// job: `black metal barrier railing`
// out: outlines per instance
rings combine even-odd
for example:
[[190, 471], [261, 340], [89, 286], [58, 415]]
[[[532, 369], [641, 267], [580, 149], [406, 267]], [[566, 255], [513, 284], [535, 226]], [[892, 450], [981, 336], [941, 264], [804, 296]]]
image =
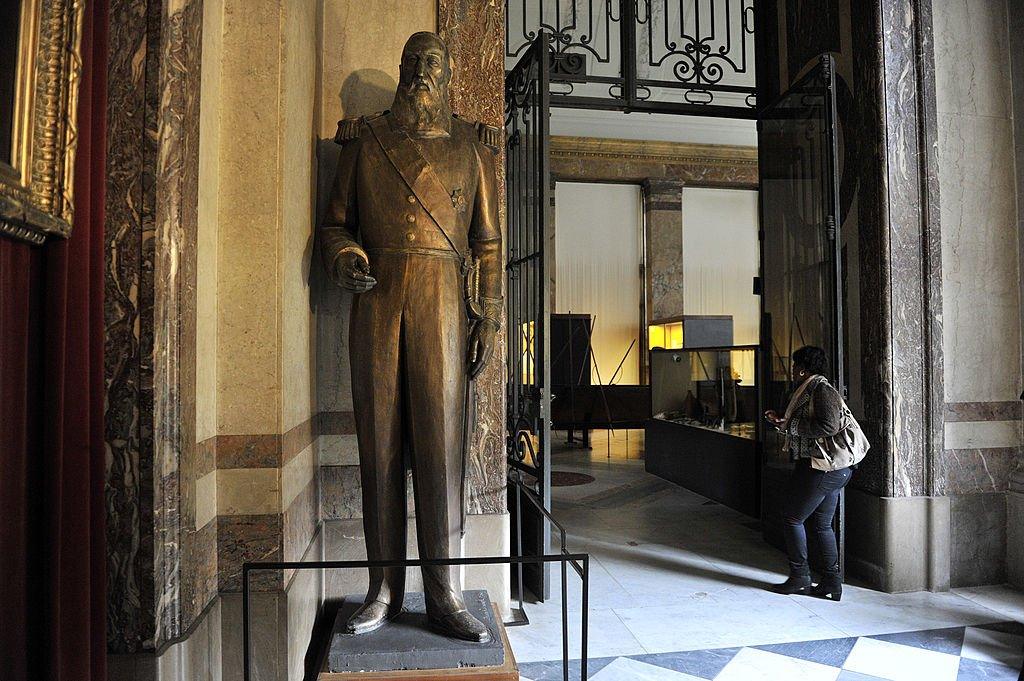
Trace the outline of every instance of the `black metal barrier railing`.
[[413, 559], [378, 561], [358, 560], [289, 561], [245, 562], [242, 567], [243, 647], [243, 681], [251, 681], [250, 576], [252, 572], [275, 570], [349, 570], [379, 568], [403, 568], [433, 566], [504, 565], [517, 565], [520, 571], [519, 594], [520, 610], [523, 606], [522, 565], [527, 564], [541, 565], [558, 562], [561, 567], [561, 603], [563, 666], [563, 681], [569, 681], [570, 675], [568, 612], [567, 566], [571, 566], [582, 580], [581, 604], [581, 622], [580, 679], [587, 679], [588, 656], [587, 658], [589, 614], [589, 553], [569, 553], [566, 548], [566, 531], [536, 499], [520, 479], [510, 479], [510, 485], [515, 485], [519, 501], [524, 497], [534, 504], [545, 517], [561, 532], [561, 553], [532, 556], [503, 556], [439, 559]]

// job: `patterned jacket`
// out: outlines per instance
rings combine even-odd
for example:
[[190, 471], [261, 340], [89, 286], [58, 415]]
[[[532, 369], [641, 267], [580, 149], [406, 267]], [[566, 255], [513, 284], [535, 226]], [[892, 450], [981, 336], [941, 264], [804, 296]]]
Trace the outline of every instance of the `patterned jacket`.
[[821, 456], [815, 443], [816, 439], [836, 435], [842, 427], [843, 402], [838, 392], [824, 377], [817, 376], [815, 385], [809, 387], [799, 398], [799, 403], [795, 406], [790, 419], [782, 431], [787, 437], [789, 451], [794, 460]]

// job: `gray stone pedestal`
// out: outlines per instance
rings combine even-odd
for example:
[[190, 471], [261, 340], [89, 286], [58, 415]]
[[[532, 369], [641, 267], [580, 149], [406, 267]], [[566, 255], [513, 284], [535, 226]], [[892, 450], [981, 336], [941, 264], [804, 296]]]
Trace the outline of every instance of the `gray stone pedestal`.
[[473, 643], [445, 637], [428, 628], [423, 593], [406, 594], [403, 614], [376, 631], [358, 635], [345, 634], [345, 623], [363, 601], [363, 596], [347, 596], [337, 615], [331, 639], [327, 668], [331, 672], [381, 672], [405, 670], [451, 669], [465, 667], [498, 667], [505, 663], [503, 642], [498, 623], [486, 590], [463, 592], [467, 609], [489, 628], [492, 640], [487, 643]]

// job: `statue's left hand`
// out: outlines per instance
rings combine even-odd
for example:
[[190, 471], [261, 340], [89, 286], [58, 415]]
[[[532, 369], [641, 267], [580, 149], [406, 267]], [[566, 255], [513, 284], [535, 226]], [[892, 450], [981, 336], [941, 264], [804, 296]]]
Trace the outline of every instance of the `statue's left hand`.
[[469, 376], [471, 380], [476, 378], [487, 364], [493, 353], [497, 328], [497, 324], [490, 320], [485, 319], [474, 325], [468, 344], [468, 352]]

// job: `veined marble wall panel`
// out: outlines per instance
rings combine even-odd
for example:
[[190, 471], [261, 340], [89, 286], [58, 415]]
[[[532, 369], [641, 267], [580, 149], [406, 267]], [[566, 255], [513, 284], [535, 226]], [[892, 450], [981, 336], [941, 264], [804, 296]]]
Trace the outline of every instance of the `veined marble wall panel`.
[[[943, 493], [966, 495], [960, 506], [982, 511], [997, 503], [978, 493], [1004, 492], [1020, 459], [1021, 317], [1017, 182], [1012, 171], [1015, 163], [1008, 5], [1002, 0], [936, 0], [933, 10], [939, 139], [938, 149], [942, 223], [942, 283], [944, 291], [944, 331], [946, 419], [944, 452], [936, 468], [936, 485]], [[978, 548], [969, 531], [955, 547], [954, 564], [954, 583], [980, 583], [981, 577], [1001, 574], [1002, 544]], [[962, 574], [976, 559], [985, 565]]]
[[1011, 400], [1019, 396], [1021, 390], [1016, 207], [1012, 123], [1011, 119], [944, 112], [940, 112], [940, 177], [943, 226], [943, 284], [945, 292], [944, 318], [946, 363], [946, 399], [952, 402]]
[[105, 415], [107, 535], [108, 649], [115, 654], [136, 651], [154, 634], [153, 529], [153, 281], [155, 221], [155, 184], [161, 3], [151, 0], [113, 0], [110, 5], [108, 85], [106, 224], [105, 229], [105, 288], [104, 299], [106, 411]]
[[952, 529], [951, 583], [955, 586], [1001, 583], [1006, 577], [1006, 491], [1020, 460], [1022, 426], [1018, 401], [1021, 389], [1021, 279], [1017, 182], [1013, 171], [1015, 160], [1009, 11], [1020, 12], [1004, 0], [933, 0], [933, 18], [937, 91], [938, 173], [942, 225], [943, 347], [945, 359], [944, 393], [946, 401], [945, 448], [935, 468], [936, 488], [952, 497]]
[[945, 396], [950, 403], [1017, 400], [1021, 390], [1020, 347], [1020, 317], [1016, 190], [1014, 174], [1014, 142], [1010, 101], [1011, 91], [1007, 4], [1004, 0], [935, 0], [934, 5], [935, 51], [939, 132], [939, 177], [943, 227], [944, 347], [946, 358]]
[[[467, 119], [501, 127], [504, 121], [504, 4], [496, 0], [437, 0], [438, 32], [448, 45], [456, 72], [451, 91], [453, 110]], [[490, 362], [477, 380], [477, 408], [478, 422], [470, 453], [468, 496], [469, 512], [483, 514], [506, 513], [505, 392], [506, 337], [503, 329], [498, 333], [497, 346]], [[504, 164], [500, 158], [497, 165], [502, 196], [499, 205], [503, 235], [505, 230]]]

